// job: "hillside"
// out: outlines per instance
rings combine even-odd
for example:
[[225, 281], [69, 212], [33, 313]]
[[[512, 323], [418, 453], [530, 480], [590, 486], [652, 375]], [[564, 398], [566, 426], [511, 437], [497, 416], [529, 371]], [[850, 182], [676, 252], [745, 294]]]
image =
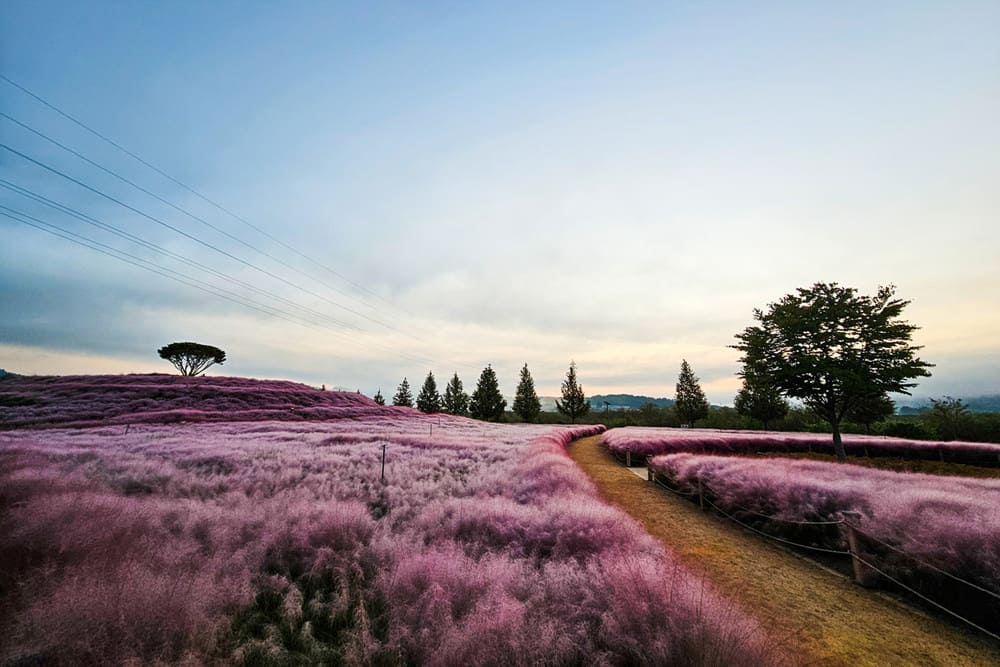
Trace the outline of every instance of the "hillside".
[[161, 374], [56, 376], [6, 376], [0, 384], [0, 428], [34, 428], [56, 426], [94, 426], [106, 424], [276, 420], [285, 421], [356, 418], [384, 415], [417, 415], [413, 409], [380, 406], [368, 397], [352, 392], [324, 391], [293, 382], [230, 377], [189, 377]]
[[[1000, 413], [1000, 394], [992, 394], [967, 397], [961, 397], [960, 399], [970, 412], [979, 413]], [[898, 403], [897, 413], [904, 416], [917, 415], [930, 410], [932, 406], [930, 400], [920, 400], [906, 399]]]

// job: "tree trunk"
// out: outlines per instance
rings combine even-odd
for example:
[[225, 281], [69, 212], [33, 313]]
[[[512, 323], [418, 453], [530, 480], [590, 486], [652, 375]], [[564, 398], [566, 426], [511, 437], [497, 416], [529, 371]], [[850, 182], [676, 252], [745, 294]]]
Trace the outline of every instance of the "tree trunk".
[[846, 461], [846, 451], [843, 444], [838, 420], [831, 423], [833, 434], [833, 441], [835, 453], [839, 461]]

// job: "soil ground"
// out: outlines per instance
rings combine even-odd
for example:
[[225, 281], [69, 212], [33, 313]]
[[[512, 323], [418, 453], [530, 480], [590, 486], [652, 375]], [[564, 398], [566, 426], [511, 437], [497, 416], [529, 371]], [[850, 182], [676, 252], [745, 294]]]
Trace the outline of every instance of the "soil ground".
[[859, 587], [847, 578], [781, 548], [721, 518], [700, 510], [696, 504], [675, 496], [634, 474], [614, 459], [600, 443], [600, 435], [575, 441], [569, 448], [569, 455], [589, 474], [605, 498], [637, 519], [653, 537], [661, 541], [686, 567], [705, 576], [708, 581], [735, 600], [808, 665], [936, 665], [952, 667], [962, 665], [1000, 665], [1000, 643], [925, 613], [882, 593]]

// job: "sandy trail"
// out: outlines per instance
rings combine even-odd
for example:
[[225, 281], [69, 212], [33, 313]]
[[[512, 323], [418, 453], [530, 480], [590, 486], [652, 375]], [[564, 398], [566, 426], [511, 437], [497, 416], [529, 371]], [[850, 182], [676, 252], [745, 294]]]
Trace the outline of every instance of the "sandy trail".
[[634, 474], [616, 461], [600, 443], [600, 435], [573, 442], [568, 453], [594, 481], [604, 498], [636, 518], [654, 538], [661, 540], [689, 569], [702, 574], [713, 584], [739, 602], [809, 664], [886, 666], [891, 665], [1000, 665], [1000, 647], [991, 640], [917, 611], [883, 594], [860, 588], [848, 579], [775, 546], [729, 522], [698, 509], [697, 505], [672, 495]]

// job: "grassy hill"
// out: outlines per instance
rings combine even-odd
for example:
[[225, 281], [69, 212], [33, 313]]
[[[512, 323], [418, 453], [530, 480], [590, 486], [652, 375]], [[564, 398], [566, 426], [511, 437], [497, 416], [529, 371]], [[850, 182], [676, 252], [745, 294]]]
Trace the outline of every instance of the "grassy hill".
[[285, 421], [355, 418], [384, 415], [408, 415], [416, 413], [413, 409], [380, 406], [366, 396], [352, 392], [325, 391], [294, 382], [228, 377], [189, 377], [161, 374], [136, 374], [130, 375], [56, 376], [5, 376], [0, 383], [0, 428], [33, 428], [59, 426], [93, 426], [106, 424], [276, 420]]

